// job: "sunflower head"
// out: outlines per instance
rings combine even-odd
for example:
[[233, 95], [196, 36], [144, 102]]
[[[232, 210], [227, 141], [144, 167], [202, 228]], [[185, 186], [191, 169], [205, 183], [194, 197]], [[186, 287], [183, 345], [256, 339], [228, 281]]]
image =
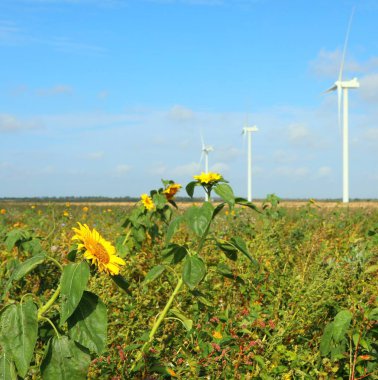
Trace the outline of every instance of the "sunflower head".
[[209, 172], [207, 173], [202, 172], [200, 175], [195, 175], [194, 178], [198, 182], [202, 185], [213, 185], [222, 180], [222, 176], [220, 174], [216, 173]]
[[166, 197], [168, 201], [172, 200], [176, 194], [182, 187], [181, 185], [176, 183], [172, 183], [163, 190], [163, 193]]
[[141, 197], [141, 201], [146, 209], [149, 211], [153, 210], [155, 207], [154, 203], [153, 202], [151, 197], [146, 194], [142, 194]]
[[115, 275], [119, 274], [120, 266], [125, 265], [125, 261], [116, 255], [116, 251], [114, 246], [106, 240], [94, 229], [91, 231], [89, 227], [85, 224], [78, 223], [79, 228], [73, 228], [75, 234], [71, 239], [77, 241], [77, 249], [82, 252], [85, 259], [89, 260], [98, 267], [99, 272], [105, 272], [111, 275]]

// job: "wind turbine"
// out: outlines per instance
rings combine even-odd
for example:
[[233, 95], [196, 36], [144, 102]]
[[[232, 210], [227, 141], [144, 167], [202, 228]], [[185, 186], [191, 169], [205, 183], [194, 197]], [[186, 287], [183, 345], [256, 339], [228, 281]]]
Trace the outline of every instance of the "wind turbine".
[[[348, 116], [348, 89], [355, 89], [361, 87], [356, 77], [350, 80], [343, 80], [343, 73], [345, 57], [346, 53], [350, 30], [354, 12], [353, 8], [350, 18], [346, 35], [343, 52], [338, 79], [331, 88], [330, 88], [325, 92], [329, 92], [337, 90], [338, 100], [338, 124], [341, 129], [341, 119], [343, 122], [343, 203], [349, 203], [349, 147]], [[343, 112], [341, 118], [341, 103], [343, 103]]]
[[256, 132], [259, 129], [255, 126], [247, 126], [243, 128], [242, 133], [243, 135], [247, 135], [248, 139], [248, 168], [247, 173], [248, 177], [248, 196], [247, 198], [250, 203], [252, 200], [252, 132]]
[[213, 146], [209, 145], [206, 145], [204, 142], [203, 136], [201, 134], [202, 150], [200, 162], [201, 162], [204, 156], [205, 162], [205, 173], [208, 173], [208, 156], [210, 152], [214, 151], [214, 150]]
[[[210, 152], [214, 151], [214, 148], [210, 145], [206, 145], [203, 138], [202, 133], [201, 136], [202, 150], [201, 154], [200, 163], [201, 163], [204, 156], [205, 160], [205, 173], [208, 173], [208, 156]], [[206, 192], [205, 199], [207, 202], [209, 199], [208, 195]]]

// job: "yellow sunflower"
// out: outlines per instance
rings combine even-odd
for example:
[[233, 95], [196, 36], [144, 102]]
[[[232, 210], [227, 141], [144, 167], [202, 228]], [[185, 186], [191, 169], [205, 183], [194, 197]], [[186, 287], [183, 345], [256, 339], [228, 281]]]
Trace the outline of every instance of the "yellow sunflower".
[[77, 249], [84, 252], [83, 257], [88, 260], [92, 260], [92, 264], [95, 264], [98, 268], [99, 272], [105, 272], [111, 275], [115, 275], [119, 274], [120, 266], [125, 265], [125, 261], [116, 255], [116, 251], [114, 246], [106, 240], [94, 229], [91, 231], [89, 227], [85, 224], [78, 223], [79, 228], [73, 228], [75, 234], [72, 238], [72, 240], [78, 240]]
[[155, 206], [153, 202], [151, 197], [146, 194], [142, 194], [141, 196], [141, 200], [145, 208], [150, 211], [151, 210], [153, 210]]
[[168, 201], [173, 199], [173, 198], [176, 194], [182, 187], [180, 184], [174, 183], [172, 184], [171, 184], [162, 192], [164, 193]]
[[196, 180], [202, 184], [213, 184], [221, 180], [222, 178], [221, 174], [209, 172], [207, 173], [202, 172], [200, 175], [195, 175], [194, 178]]

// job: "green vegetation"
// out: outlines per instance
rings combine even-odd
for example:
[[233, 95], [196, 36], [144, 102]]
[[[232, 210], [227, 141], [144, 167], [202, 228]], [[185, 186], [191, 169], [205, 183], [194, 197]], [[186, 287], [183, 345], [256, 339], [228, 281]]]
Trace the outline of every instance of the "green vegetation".
[[[149, 212], [140, 202], [133, 207], [60, 204], [41, 205], [0, 203], [0, 278], [0, 379], [17, 379], [16, 373], [26, 379], [156, 379], [368, 379], [378, 379], [378, 209], [321, 208], [313, 201], [300, 208], [282, 208], [276, 195], [269, 195], [260, 209], [233, 195], [232, 190], [223, 180], [213, 183], [214, 193], [224, 201], [214, 205], [208, 202], [176, 209], [174, 202], [163, 197], [163, 188], [150, 193], [155, 208]], [[101, 273], [84, 259], [71, 240], [78, 221], [93, 228], [116, 247], [117, 253], [126, 263], [118, 276]], [[32, 334], [10, 332], [9, 322], [22, 326], [26, 321]], [[73, 290], [76, 301], [72, 304], [67, 282], [74, 282], [77, 271], [81, 273]], [[192, 196], [196, 183], [191, 183], [189, 190]], [[26, 340], [15, 347], [15, 341]], [[86, 318], [77, 317], [87, 312]]]

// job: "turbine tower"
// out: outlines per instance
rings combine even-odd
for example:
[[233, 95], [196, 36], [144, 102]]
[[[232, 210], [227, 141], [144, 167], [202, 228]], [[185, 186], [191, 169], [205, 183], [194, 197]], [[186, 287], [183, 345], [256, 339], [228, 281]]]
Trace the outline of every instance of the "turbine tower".
[[246, 126], [245, 128], [244, 126], [242, 133], [243, 135], [247, 135], [248, 139], [248, 168], [247, 172], [248, 184], [248, 196], [247, 198], [250, 203], [252, 200], [252, 132], [256, 132], [259, 129], [255, 126], [249, 126], [251, 127]]
[[[210, 152], [214, 151], [214, 148], [210, 145], [206, 145], [203, 138], [202, 133], [201, 136], [202, 149], [200, 161], [201, 163], [203, 158], [205, 159], [205, 173], [208, 173], [209, 170], [208, 165], [208, 156]], [[205, 199], [207, 202], [208, 200], [208, 195], [206, 192]]]
[[[345, 58], [349, 36], [350, 29], [354, 12], [354, 9], [353, 9], [349, 22], [346, 36], [344, 46], [341, 64], [340, 67], [338, 79], [331, 88], [329, 88], [326, 92], [337, 91], [338, 99], [338, 120], [339, 128], [341, 128], [341, 119], [343, 123], [343, 162], [343, 203], [349, 203], [349, 142], [348, 119], [348, 110], [349, 106], [348, 101], [348, 89], [355, 89], [361, 87], [356, 77], [350, 80], [343, 80], [343, 71]], [[343, 111], [341, 116], [341, 114], [341, 105], [342, 103]]]
[[200, 162], [201, 162], [204, 156], [205, 160], [205, 173], [208, 173], [208, 154], [213, 151], [214, 151], [214, 149], [213, 147], [209, 145], [205, 145], [204, 140], [202, 135], [201, 134], [202, 150]]

